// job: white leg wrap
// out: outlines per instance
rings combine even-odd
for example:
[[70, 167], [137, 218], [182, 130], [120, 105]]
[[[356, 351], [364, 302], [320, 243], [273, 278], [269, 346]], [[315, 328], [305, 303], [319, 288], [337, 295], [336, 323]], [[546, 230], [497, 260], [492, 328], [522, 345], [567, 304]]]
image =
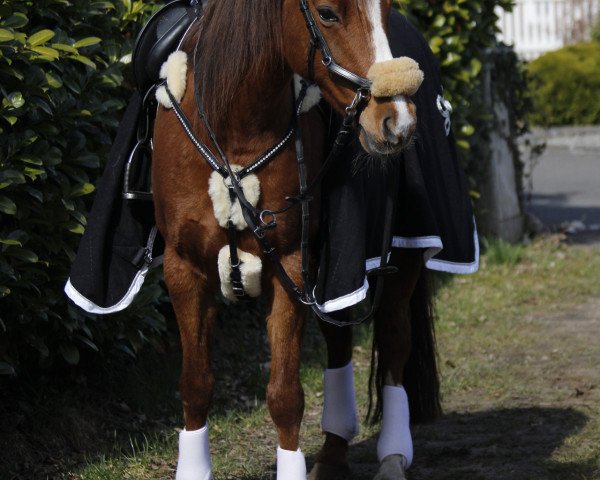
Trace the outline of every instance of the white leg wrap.
[[345, 366], [335, 369], [326, 369], [324, 372], [324, 402], [321, 426], [323, 431], [335, 434], [349, 441], [357, 435], [359, 430], [358, 420], [356, 412], [356, 406], [353, 368], [352, 361]]
[[213, 480], [208, 438], [208, 424], [202, 428], [194, 431], [181, 431], [179, 437], [179, 456], [176, 475], [176, 480]]
[[379, 461], [392, 454], [401, 454], [407, 459], [407, 468], [412, 463], [413, 455], [413, 447], [410, 429], [410, 424], [408, 400], [407, 394], [402, 386], [395, 386], [385, 385], [383, 391], [383, 412], [381, 432], [378, 440], [377, 449]]
[[285, 450], [278, 446], [277, 453], [277, 480], [306, 480], [307, 477], [306, 464], [304, 455], [299, 448], [297, 451]]

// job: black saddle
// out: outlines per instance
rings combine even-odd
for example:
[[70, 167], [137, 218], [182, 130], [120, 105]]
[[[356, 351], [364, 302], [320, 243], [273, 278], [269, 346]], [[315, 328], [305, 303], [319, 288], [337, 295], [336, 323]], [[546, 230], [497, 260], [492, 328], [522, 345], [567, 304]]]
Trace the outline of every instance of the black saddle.
[[202, 3], [198, 0], [176, 0], [167, 4], [154, 14], [140, 32], [137, 37], [132, 57], [133, 70], [137, 88], [141, 93], [145, 92], [159, 81], [159, 74], [161, 66], [166, 60], [170, 53], [176, 50], [179, 43], [190, 26], [200, 13]]

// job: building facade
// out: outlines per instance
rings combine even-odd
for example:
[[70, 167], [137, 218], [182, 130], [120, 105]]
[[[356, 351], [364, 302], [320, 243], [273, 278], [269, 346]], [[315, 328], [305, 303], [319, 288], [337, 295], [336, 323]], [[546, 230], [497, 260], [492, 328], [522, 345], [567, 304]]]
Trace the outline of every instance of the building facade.
[[597, 21], [600, 10], [600, 0], [515, 0], [512, 12], [505, 12], [498, 7], [497, 13], [499, 17], [498, 26], [501, 32], [498, 36], [499, 40], [510, 45], [514, 45], [516, 51], [523, 59], [531, 60], [548, 51], [558, 49], [568, 44], [588, 40], [593, 26]]

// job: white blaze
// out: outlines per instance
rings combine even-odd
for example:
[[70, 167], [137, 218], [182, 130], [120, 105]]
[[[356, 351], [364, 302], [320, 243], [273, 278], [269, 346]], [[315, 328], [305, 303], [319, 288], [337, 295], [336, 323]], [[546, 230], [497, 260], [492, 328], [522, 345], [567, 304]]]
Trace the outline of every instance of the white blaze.
[[[385, 62], [393, 58], [382, 20], [381, 0], [365, 0], [367, 3], [367, 12], [372, 29], [372, 37], [373, 55], [374, 63]], [[409, 112], [407, 103], [404, 97], [400, 95], [393, 98], [394, 103], [397, 113], [397, 120], [391, 131], [398, 136], [406, 136], [413, 124], [415, 122]]]

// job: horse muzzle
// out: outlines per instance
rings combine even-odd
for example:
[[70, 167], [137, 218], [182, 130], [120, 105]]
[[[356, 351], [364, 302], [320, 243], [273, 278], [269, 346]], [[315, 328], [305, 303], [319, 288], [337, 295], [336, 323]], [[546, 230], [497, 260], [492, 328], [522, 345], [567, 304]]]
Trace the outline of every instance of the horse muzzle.
[[416, 108], [414, 104], [409, 98], [417, 92], [423, 81], [424, 75], [417, 62], [407, 57], [402, 57], [391, 60], [374, 64], [369, 71], [367, 77], [371, 82], [371, 99], [363, 111], [360, 118], [360, 131], [359, 138], [363, 147], [369, 154], [377, 156], [387, 156], [397, 154], [409, 145], [416, 128]]

